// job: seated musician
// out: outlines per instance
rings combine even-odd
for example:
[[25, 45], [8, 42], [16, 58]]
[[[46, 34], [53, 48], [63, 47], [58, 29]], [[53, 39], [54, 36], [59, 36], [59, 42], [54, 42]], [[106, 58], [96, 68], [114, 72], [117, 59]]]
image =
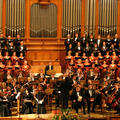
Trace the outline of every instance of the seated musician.
[[16, 55], [16, 52], [13, 52], [13, 55], [11, 57], [12, 64], [15, 65], [16, 61], [20, 60], [19, 59]]
[[27, 60], [24, 60], [24, 62], [21, 68], [23, 76], [25, 77], [29, 75], [30, 70], [30, 66], [28, 64]]
[[46, 113], [45, 104], [45, 98], [46, 96], [44, 91], [43, 90], [42, 86], [40, 85], [38, 85], [38, 92], [34, 95], [35, 101], [36, 99], [37, 110], [37, 114], [45, 114]]
[[12, 71], [11, 70], [7, 70], [7, 71], [4, 75], [4, 81], [7, 82], [5, 81], [9, 82], [7, 81], [11, 82], [8, 80], [11, 80], [13, 77]]
[[5, 95], [2, 91], [1, 89], [0, 92], [0, 115], [1, 117], [8, 116], [11, 114], [11, 113], [8, 100], [7, 100]]
[[74, 110], [75, 108], [76, 112], [77, 113], [78, 113], [78, 109], [82, 107], [81, 106], [83, 107], [83, 114], [87, 114], [85, 112], [85, 91], [81, 86], [80, 84], [78, 85], [77, 86], [73, 91], [71, 96], [72, 102], [72, 106]]
[[53, 70], [53, 66], [52, 62], [48, 62], [50, 63], [45, 67], [45, 74], [47, 74], [47, 71], [52, 70]]
[[85, 78], [84, 71], [80, 68], [78, 68], [77, 73], [77, 79], [76, 77], [77, 81], [81, 82], [79, 81], [81, 80], [85, 80]]
[[114, 90], [114, 94], [113, 98], [114, 98], [112, 102], [112, 108], [117, 111], [115, 114], [119, 114], [120, 116], [120, 88], [119, 84], [120, 83], [116, 84]]
[[33, 112], [33, 103], [32, 105], [33, 96], [31, 92], [30, 92], [28, 88], [26, 88], [26, 89], [23, 93], [22, 95], [23, 99], [22, 110], [22, 114], [32, 114]]
[[96, 94], [94, 88], [93, 90], [93, 85], [89, 84], [88, 89], [88, 91], [87, 89], [85, 94], [86, 98], [87, 105], [88, 111], [89, 114], [91, 110], [90, 110], [92, 102], [93, 104], [92, 112], [96, 112], [94, 111], [95, 109], [95, 102]]

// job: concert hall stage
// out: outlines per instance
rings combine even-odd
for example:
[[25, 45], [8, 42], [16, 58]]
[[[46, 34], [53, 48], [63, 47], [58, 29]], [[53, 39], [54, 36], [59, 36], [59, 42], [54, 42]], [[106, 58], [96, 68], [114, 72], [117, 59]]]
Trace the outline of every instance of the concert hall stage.
[[[36, 114], [27, 114], [18, 116], [4, 117], [0, 117], [0, 120], [52, 120], [52, 119], [54, 115], [55, 114], [49, 113], [51, 114], [40, 114], [39, 116]], [[115, 115], [111, 115], [109, 116], [101, 114], [101, 115], [93, 113], [89, 114], [87, 114], [83, 116], [81, 115], [80, 114], [81, 118], [80, 120], [120, 120], [120, 116]]]

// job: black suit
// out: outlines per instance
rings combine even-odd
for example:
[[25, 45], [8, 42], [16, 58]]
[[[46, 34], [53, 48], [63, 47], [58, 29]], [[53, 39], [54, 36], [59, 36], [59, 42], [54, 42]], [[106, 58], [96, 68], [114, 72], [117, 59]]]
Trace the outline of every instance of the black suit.
[[88, 109], [88, 113], [90, 113], [90, 106], [92, 102], [93, 104], [92, 112], [93, 111], [94, 113], [95, 105], [95, 99], [93, 103], [92, 101], [91, 103], [90, 98], [92, 98], [96, 99], [96, 95], [95, 90], [91, 89], [91, 96], [90, 94], [90, 90], [88, 90], [90, 89], [86, 90], [85, 96], [86, 94], [86, 100]]
[[[78, 92], [75, 90], [73, 90], [71, 98], [72, 100], [72, 106], [76, 111], [78, 114], [78, 107], [79, 109], [82, 105], [83, 109], [83, 113], [85, 114], [85, 91], [86, 90], [82, 89]], [[82, 101], [78, 101], [78, 96], [82, 96]]]
[[45, 68], [45, 73], [46, 75], [48, 70], [53, 70], [53, 65], [50, 67], [48, 64]]

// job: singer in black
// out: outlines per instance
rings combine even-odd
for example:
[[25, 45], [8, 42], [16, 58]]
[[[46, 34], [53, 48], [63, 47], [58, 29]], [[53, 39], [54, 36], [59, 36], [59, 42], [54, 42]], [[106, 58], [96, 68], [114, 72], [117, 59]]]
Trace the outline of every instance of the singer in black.
[[38, 89], [37, 94], [34, 95], [35, 101], [36, 99], [36, 104], [37, 106], [36, 105], [37, 109], [37, 114], [45, 114], [46, 113], [45, 104], [45, 94], [41, 85], [38, 85]]

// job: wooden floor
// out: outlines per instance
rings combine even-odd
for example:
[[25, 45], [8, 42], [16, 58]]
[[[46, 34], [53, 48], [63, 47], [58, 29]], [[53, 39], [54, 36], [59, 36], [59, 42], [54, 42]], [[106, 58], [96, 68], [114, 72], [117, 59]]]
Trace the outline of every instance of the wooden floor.
[[[81, 120], [120, 120], [120, 115], [115, 114], [114, 115], [115, 111], [108, 111], [110, 112], [106, 111], [103, 113], [100, 112], [102, 111], [97, 111], [96, 113], [84, 114], [86, 115], [82, 114], [82, 113], [80, 110], [78, 114], [81, 118]], [[40, 115], [34, 114], [27, 114], [16, 116], [5, 117], [1, 117], [0, 120], [52, 120], [52, 118], [53, 118], [55, 114], [54, 115], [51, 111], [51, 113], [45, 114], [38, 114]], [[74, 109], [73, 112], [72, 110], [73, 114], [75, 113]]]

